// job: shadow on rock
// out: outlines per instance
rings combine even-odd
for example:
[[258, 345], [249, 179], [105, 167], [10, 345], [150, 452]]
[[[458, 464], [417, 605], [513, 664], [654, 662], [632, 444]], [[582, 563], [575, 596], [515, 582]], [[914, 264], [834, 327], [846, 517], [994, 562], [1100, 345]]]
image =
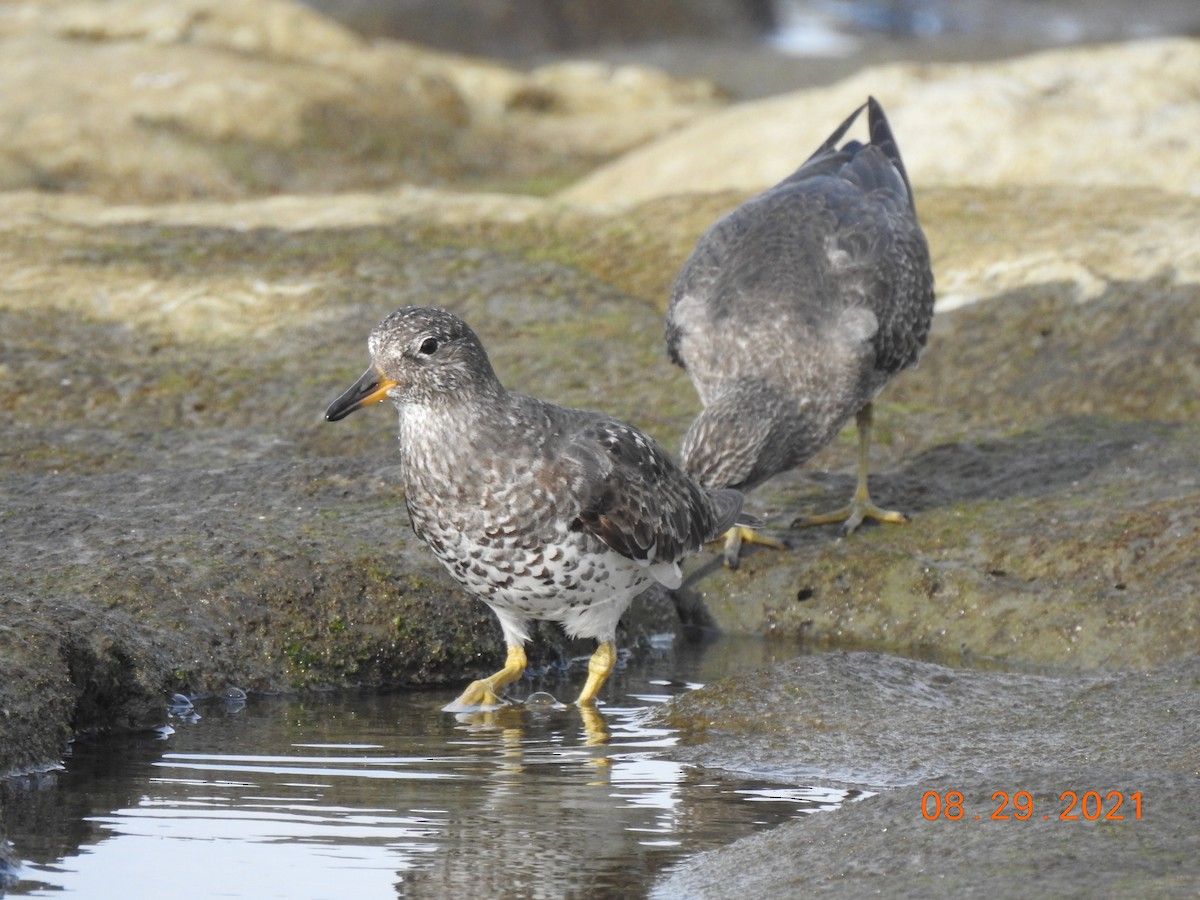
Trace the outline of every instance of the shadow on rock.
[[902, 497], [907, 508], [917, 511], [971, 501], [1043, 497], [1078, 487], [1085, 480], [1103, 480], [1107, 471], [1118, 470], [1132, 462], [1150, 432], [1177, 431], [1176, 427], [1133, 422], [1112, 422], [1084, 416], [1071, 416], [1054, 420], [1008, 439], [940, 444], [920, 454], [897, 473], [879, 478], [883, 489]]

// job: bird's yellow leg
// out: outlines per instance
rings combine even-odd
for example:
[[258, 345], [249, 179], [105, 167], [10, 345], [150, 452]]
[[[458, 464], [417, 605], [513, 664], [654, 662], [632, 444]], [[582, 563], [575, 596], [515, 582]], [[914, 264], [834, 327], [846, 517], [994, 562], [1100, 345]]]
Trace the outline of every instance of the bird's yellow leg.
[[505, 664], [502, 669], [489, 677], [472, 682], [456, 700], [444, 707], [444, 711], [459, 712], [484, 708], [494, 708], [504, 705], [497, 693], [499, 689], [521, 678], [526, 667], [527, 659], [523, 647], [518, 645], [509, 645]]
[[841, 534], [849, 535], [867, 518], [889, 523], [901, 524], [910, 522], [911, 518], [904, 512], [882, 509], [871, 501], [868, 488], [869, 452], [873, 423], [873, 404], [869, 403], [856, 414], [856, 423], [859, 440], [857, 487], [849, 505], [829, 513], [798, 518], [792, 522], [791, 527], [795, 528], [837, 523], [842, 522]]
[[589, 673], [588, 678], [575, 703], [581, 707], [594, 705], [596, 697], [615, 666], [617, 655], [614, 643], [609, 639], [601, 643], [590, 658], [588, 668]]
[[756, 529], [744, 526], [736, 525], [724, 533], [724, 564], [731, 569], [737, 569], [739, 565], [741, 548], [743, 544], [755, 544], [778, 550], [784, 550], [789, 549], [779, 541], [761, 534]]

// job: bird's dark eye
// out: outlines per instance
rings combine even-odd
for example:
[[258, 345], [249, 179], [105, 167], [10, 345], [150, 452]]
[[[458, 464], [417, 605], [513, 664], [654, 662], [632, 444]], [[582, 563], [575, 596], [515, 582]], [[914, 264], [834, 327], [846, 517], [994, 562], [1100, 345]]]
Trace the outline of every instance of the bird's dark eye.
[[419, 348], [419, 353], [426, 356], [431, 355], [437, 351], [439, 347], [439, 343], [435, 338], [429, 337], [422, 342]]

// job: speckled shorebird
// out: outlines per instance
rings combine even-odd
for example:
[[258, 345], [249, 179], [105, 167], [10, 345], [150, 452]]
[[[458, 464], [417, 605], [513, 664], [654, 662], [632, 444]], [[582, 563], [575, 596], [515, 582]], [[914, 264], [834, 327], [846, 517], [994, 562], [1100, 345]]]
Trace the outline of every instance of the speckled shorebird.
[[636, 429], [599, 413], [566, 408], [507, 390], [498, 379], [476, 334], [456, 315], [441, 309], [406, 307], [387, 316], [368, 338], [372, 365], [325, 413], [334, 422], [365, 405], [390, 397], [398, 410], [403, 482], [413, 529], [459, 583], [489, 606], [499, 619], [508, 648], [505, 666], [491, 677], [473, 682], [447, 710], [463, 710], [499, 706], [498, 690], [522, 676], [530, 620], [559, 621], [569, 635], [593, 638], [599, 642], [577, 704], [592, 705], [616, 661], [615, 636], [619, 618], [635, 597], [654, 580], [672, 588], [681, 584], [680, 560], [734, 525], [743, 499], [736, 490], [707, 490], [683, 473], [652, 440]]
[[[704, 405], [682, 442], [682, 466], [706, 487], [748, 491], [774, 475], [802, 464], [833, 438], [851, 416], [856, 417], [859, 445], [857, 490], [848, 506], [828, 514], [796, 519], [792, 527], [841, 522], [843, 535], [852, 532], [866, 517], [887, 522], [908, 522], [905, 513], [881, 509], [870, 500], [867, 483], [873, 400], [898, 372], [916, 364], [926, 342], [933, 314], [934, 284], [927, 244], [917, 220], [912, 192], [899, 151], [881, 106], [873, 98], [854, 112], [793, 175], [719, 219], [700, 239], [675, 280], [667, 314], [666, 341], [670, 359], [688, 371]], [[780, 546], [736, 528], [726, 538], [726, 563], [736, 568], [742, 539]], [[864, 108], [868, 109], [869, 144], [853, 141], [836, 146]]]

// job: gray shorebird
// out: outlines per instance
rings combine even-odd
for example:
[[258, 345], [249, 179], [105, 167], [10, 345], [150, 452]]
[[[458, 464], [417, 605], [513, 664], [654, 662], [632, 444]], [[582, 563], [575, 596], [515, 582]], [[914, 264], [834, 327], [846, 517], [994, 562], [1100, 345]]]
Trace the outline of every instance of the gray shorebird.
[[569, 635], [598, 640], [577, 704], [591, 706], [616, 661], [615, 637], [618, 620], [634, 598], [655, 580], [671, 589], [682, 583], [679, 562], [737, 522], [743, 495], [730, 489], [706, 490], [682, 472], [653, 441], [637, 429], [599, 413], [566, 408], [506, 389], [496, 376], [480, 340], [465, 322], [446, 310], [407, 306], [387, 316], [369, 336], [370, 367], [326, 412], [326, 420], [337, 421], [365, 405], [390, 397], [398, 410], [401, 465], [406, 502], [414, 530], [458, 582], [497, 614], [508, 649], [505, 667], [489, 677], [473, 682], [447, 710], [458, 711], [501, 705], [498, 690], [523, 676], [530, 620], [558, 621]]
[[[866, 517], [887, 522], [907, 522], [907, 514], [877, 507], [868, 493], [868, 463], [874, 399], [899, 371], [917, 364], [930, 330], [934, 301], [934, 282], [927, 243], [917, 219], [913, 196], [900, 153], [881, 106], [870, 97], [789, 177], [725, 215], [702, 235], [674, 281], [666, 319], [666, 341], [669, 358], [688, 372], [704, 405], [683, 439], [681, 466], [705, 487], [749, 490], [775, 475], [806, 462], [855, 416], [859, 439], [857, 488], [848, 506], [831, 513], [797, 519], [791, 527], [842, 522], [842, 534], [850, 534]], [[742, 539], [781, 546], [736, 528], [726, 537], [726, 564], [736, 568]], [[837, 145], [865, 107], [868, 111], [869, 142]]]

